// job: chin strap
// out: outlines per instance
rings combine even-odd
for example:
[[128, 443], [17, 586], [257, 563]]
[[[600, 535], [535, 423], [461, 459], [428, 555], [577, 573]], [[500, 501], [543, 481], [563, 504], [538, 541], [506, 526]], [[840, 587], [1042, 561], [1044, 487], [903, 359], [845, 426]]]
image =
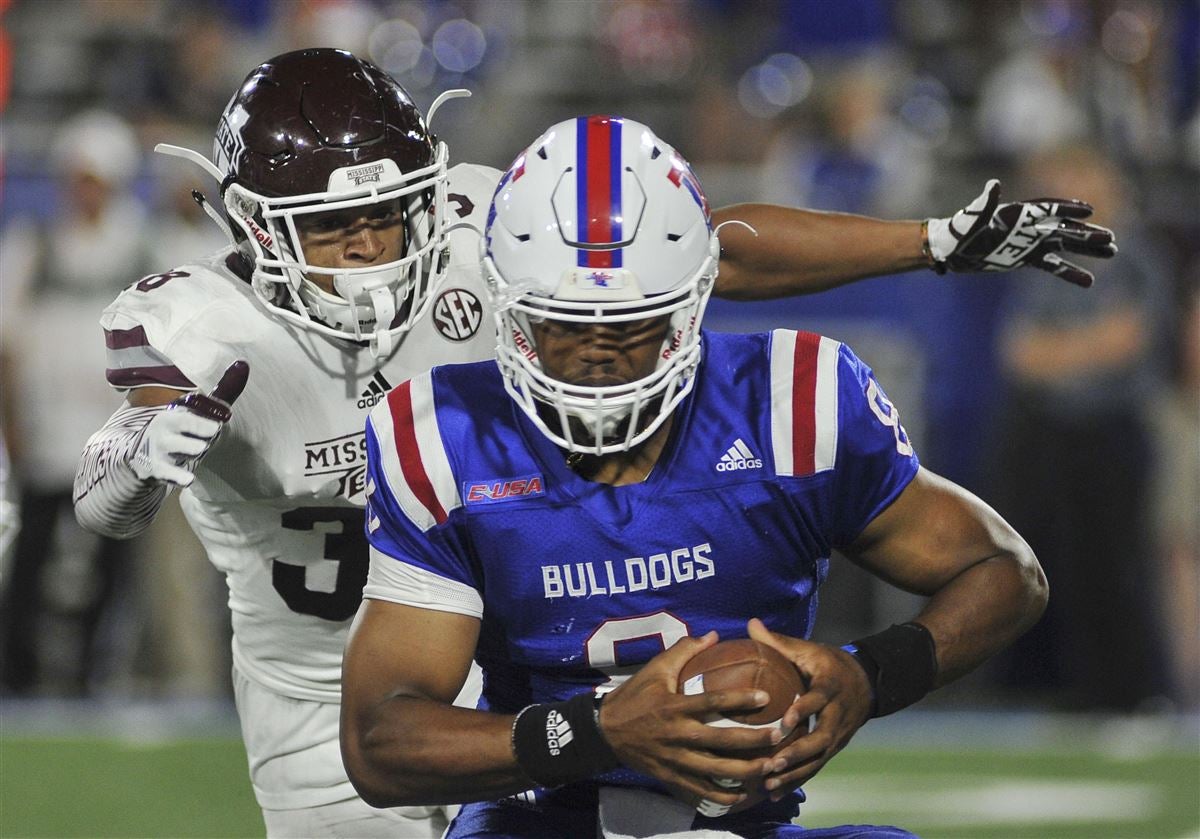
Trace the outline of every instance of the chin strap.
[[191, 192], [191, 196], [195, 202], [218, 227], [235, 247], [239, 244], [230, 226], [226, 221], [211, 205], [204, 194], [198, 190], [194, 189]]
[[373, 357], [380, 358], [387, 357], [392, 351], [394, 347], [394, 338], [391, 332], [386, 330], [381, 330], [374, 333], [370, 341], [369, 347]]
[[[174, 157], [189, 161], [200, 168], [219, 184], [224, 184], [225, 174], [208, 158], [196, 151], [182, 147], [164, 143], [158, 143], [154, 148], [154, 152], [167, 156]], [[234, 246], [238, 246], [238, 241], [228, 223], [211, 205], [201, 191], [193, 189], [191, 193], [192, 198], [221, 230]]]

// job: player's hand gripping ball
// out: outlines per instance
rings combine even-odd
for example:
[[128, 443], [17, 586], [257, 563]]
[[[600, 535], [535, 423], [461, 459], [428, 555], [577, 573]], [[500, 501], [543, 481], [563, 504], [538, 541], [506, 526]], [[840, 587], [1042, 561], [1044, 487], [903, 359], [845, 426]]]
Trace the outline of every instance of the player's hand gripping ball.
[[[679, 690], [686, 695], [720, 691], [758, 689], [767, 693], [771, 699], [764, 707], [733, 714], [714, 714], [705, 722], [714, 726], [782, 727], [782, 718], [795, 699], [808, 690], [801, 674], [787, 658], [771, 647], [750, 639], [735, 639], [721, 642], [699, 653], [686, 663], [680, 675]], [[768, 793], [761, 788], [748, 791], [748, 799], [732, 807], [703, 800], [696, 809], [703, 815], [713, 817], [743, 810], [760, 802]], [[766, 757], [774, 754], [796, 739], [808, 726], [801, 724], [783, 732], [783, 740], [774, 747], [736, 752], [738, 757]], [[740, 786], [736, 780], [716, 779], [719, 784], [733, 788]]]

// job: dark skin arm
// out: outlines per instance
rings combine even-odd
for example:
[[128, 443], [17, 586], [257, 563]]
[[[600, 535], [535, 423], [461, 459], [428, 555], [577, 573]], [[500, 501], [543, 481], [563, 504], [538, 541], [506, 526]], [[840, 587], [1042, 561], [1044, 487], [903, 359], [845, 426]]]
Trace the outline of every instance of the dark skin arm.
[[[511, 731], [514, 715], [464, 709], [450, 705], [466, 678], [479, 632], [479, 621], [471, 617], [366, 599], [353, 626], [344, 659], [341, 729], [342, 757], [350, 779], [363, 799], [375, 807], [487, 800], [521, 792], [537, 785], [522, 772], [511, 749]], [[702, 721], [710, 712], [758, 707], [767, 701], [766, 695], [755, 691], [733, 691], [685, 697], [677, 692], [678, 673], [689, 658], [718, 640], [713, 632], [702, 638], [686, 638], [657, 656], [603, 701], [600, 725], [613, 749], [624, 764], [652, 774], [686, 795], [734, 804], [744, 795], [717, 786], [710, 778], [722, 777], [761, 782], [772, 762], [719, 757], [713, 752], [778, 743], [778, 732], [712, 727]]]
[[[1047, 602], [1048, 586], [1039, 564], [1025, 541], [993, 510], [966, 490], [922, 468], [893, 504], [876, 517], [845, 552], [852, 561], [895, 586], [930, 598], [914, 620], [927, 628], [934, 638], [938, 662], [937, 687], [959, 678], [1014, 641], [1039, 618]], [[811, 689], [789, 709], [784, 724], [793, 724], [813, 713], [819, 714], [814, 732], [803, 736], [778, 755], [776, 772], [764, 785], [777, 798], [809, 780], [844, 746], [868, 718], [870, 697], [866, 674], [853, 658], [841, 649], [774, 634], [756, 620], [750, 622], [750, 636], [780, 649], [811, 681]]]
[[343, 762], [362, 799], [376, 807], [456, 801], [468, 790], [482, 798], [498, 798], [533, 786], [516, 765], [508, 742], [514, 716], [460, 709], [451, 704], [465, 681], [478, 635], [480, 621], [467, 616], [366, 599], [354, 621], [343, 663], [343, 693], [341, 728]]
[[741, 224], [726, 224], [719, 233], [722, 250], [715, 292], [718, 296], [740, 300], [763, 299], [823, 291], [863, 278], [930, 267], [922, 252], [921, 221], [887, 221], [868, 217], [763, 204], [737, 204], [715, 210], [712, 215], [713, 227], [734, 219], [750, 225], [758, 235]]

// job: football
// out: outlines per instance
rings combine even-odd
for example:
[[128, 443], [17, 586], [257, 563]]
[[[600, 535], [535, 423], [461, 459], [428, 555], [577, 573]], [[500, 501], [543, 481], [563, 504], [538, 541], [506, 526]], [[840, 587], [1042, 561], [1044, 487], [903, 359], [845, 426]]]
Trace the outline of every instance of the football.
[[[740, 713], [718, 714], [707, 720], [708, 725], [760, 727], [782, 724], [781, 719], [796, 697], [808, 690], [801, 675], [789, 660], [771, 647], [750, 639], [735, 639], [721, 642], [699, 653], [687, 662], [680, 674], [679, 690], [686, 695], [730, 689], [762, 689], [771, 699], [765, 707]], [[760, 788], [739, 805], [731, 808], [703, 800], [697, 808], [701, 814], [713, 817], [745, 809], [761, 801], [766, 793]], [[777, 746], [738, 752], [737, 757], [764, 756], [771, 755], [797, 738], [807, 726], [799, 725], [785, 733], [784, 738]], [[718, 779], [723, 786], [735, 787], [737, 782]]]

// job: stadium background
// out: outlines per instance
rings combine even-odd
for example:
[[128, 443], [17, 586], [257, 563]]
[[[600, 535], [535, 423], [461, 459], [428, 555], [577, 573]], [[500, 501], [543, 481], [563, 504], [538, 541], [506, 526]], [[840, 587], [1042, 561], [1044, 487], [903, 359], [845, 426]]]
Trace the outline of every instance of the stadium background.
[[[1200, 835], [1200, 656], [1197, 652], [1197, 366], [1200, 260], [1200, 5], [1192, 0], [946, 0], [432, 1], [420, 0], [0, 0], [0, 162], [0, 324], [4, 354], [3, 414], [17, 492], [39, 483], [37, 451], [78, 452], [88, 431], [57, 418], [110, 412], [117, 398], [103, 391], [98, 309], [125, 283], [208, 245], [213, 234], [185, 197], [187, 188], [210, 188], [183, 163], [147, 154], [157, 141], [209, 150], [215, 121], [237, 82], [261, 59], [305, 45], [341, 46], [370, 57], [403, 82], [424, 109], [444, 88], [468, 87], [475, 96], [444, 105], [432, 127], [451, 144], [452, 159], [503, 167], [546, 124], [584, 112], [617, 112], [648, 123], [692, 161], [714, 205], [763, 199], [896, 218], [949, 213], [974, 197], [987, 177], [1001, 177], [1013, 198], [1039, 186], [1033, 162], [1055, 149], [1085, 150], [1121, 188], [1123, 213], [1098, 214], [1155, 280], [1134, 307], [1155, 341], [1138, 362], [1155, 453], [1144, 461], [1152, 524], [1131, 563], [1146, 582], [1144, 646], [1112, 655], [1109, 686], [1072, 693], [1057, 661], [1033, 674], [1010, 661], [994, 663], [897, 717], [870, 724], [810, 787], [806, 824], [892, 820], [926, 836], [1155, 837]], [[225, 615], [219, 583], [178, 518], [169, 514], [127, 557], [94, 561], [94, 546], [63, 518], [49, 524], [57, 538], [38, 584], [15, 599], [12, 557], [4, 563], [3, 696], [0, 711], [0, 836], [243, 836], [261, 833], [228, 696]], [[1034, 276], [943, 278], [921, 271], [795, 301], [712, 306], [709, 325], [718, 329], [808, 328], [849, 341], [880, 375], [927, 465], [989, 498], [1012, 463], [998, 456], [1008, 395], [1002, 347], [1025, 285], [1050, 282]], [[126, 245], [139, 269], [114, 287], [71, 286], [76, 306], [68, 318], [40, 320], [36, 310], [37, 262], [69, 200], [69, 173], [89, 164], [132, 195], [131, 223], [110, 235], [107, 255]], [[822, 609], [819, 637], [842, 640], [906, 613], [913, 601], [882, 589], [842, 563], [835, 568]], [[128, 145], [117, 117], [128, 127], [138, 155], [117, 166]], [[1157, 421], [1182, 403], [1183, 426]], [[1111, 624], [1133, 626], [1128, 613], [1115, 611]], [[1063, 317], [1084, 297], [1064, 296]]]

